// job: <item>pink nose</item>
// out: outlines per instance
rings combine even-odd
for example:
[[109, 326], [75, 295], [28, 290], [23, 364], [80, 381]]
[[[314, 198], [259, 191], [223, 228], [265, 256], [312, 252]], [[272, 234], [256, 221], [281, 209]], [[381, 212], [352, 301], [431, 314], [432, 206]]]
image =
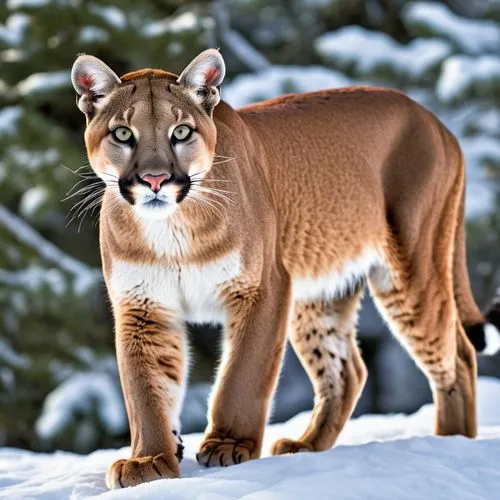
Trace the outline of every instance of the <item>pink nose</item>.
[[162, 182], [168, 180], [170, 176], [166, 174], [155, 175], [149, 174], [145, 174], [141, 179], [150, 185], [151, 189], [155, 192], [157, 192], [160, 190]]

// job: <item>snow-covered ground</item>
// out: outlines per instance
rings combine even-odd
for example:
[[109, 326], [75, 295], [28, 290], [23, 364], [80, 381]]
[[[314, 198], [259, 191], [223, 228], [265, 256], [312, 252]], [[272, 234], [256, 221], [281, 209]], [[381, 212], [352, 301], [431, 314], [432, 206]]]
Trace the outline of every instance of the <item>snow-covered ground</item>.
[[[216, 500], [243, 498], [259, 500], [310, 499], [357, 499], [361, 500], [384, 499], [435, 499], [472, 500], [500, 498], [500, 471], [497, 458], [500, 454], [500, 380], [482, 377], [478, 384], [480, 433], [478, 441], [461, 437], [438, 438], [430, 436], [434, 412], [431, 405], [425, 406], [413, 415], [363, 416], [348, 423], [336, 448], [323, 453], [307, 453], [278, 457], [270, 457], [227, 468], [203, 469], [194, 460], [195, 450], [201, 438], [200, 434], [185, 435], [186, 457], [182, 464], [182, 479], [161, 480], [124, 490], [107, 491], [104, 482], [105, 469], [113, 460], [127, 456], [128, 449], [97, 451], [85, 457], [69, 453], [41, 454], [12, 449], [0, 449], [0, 499], [85, 499], [89, 498], [116, 499], [183, 499]], [[265, 449], [277, 438], [298, 436], [305, 427], [310, 415], [304, 412], [286, 423], [270, 426], [267, 431]]]

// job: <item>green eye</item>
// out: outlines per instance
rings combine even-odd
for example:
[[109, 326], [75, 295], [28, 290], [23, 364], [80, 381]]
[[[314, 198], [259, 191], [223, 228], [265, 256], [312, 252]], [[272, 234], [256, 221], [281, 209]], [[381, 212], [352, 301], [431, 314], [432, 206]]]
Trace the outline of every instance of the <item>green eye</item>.
[[189, 138], [192, 132], [192, 130], [189, 126], [185, 125], [180, 125], [173, 130], [173, 134], [172, 135], [175, 141], [184, 141]]
[[112, 132], [113, 138], [119, 142], [128, 143], [132, 138], [133, 140], [133, 134], [131, 130], [129, 128], [125, 127], [118, 127]]

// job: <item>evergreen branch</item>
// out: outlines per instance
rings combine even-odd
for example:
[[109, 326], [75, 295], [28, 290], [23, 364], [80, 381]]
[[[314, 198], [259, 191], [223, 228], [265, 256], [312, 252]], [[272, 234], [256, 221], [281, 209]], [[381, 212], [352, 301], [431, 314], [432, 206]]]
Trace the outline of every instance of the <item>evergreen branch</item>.
[[100, 277], [100, 272], [72, 257], [64, 252], [42, 236], [24, 220], [0, 204], [0, 224], [4, 226], [17, 240], [32, 248], [43, 260], [53, 263], [76, 278], [75, 289], [78, 292], [83, 292]]

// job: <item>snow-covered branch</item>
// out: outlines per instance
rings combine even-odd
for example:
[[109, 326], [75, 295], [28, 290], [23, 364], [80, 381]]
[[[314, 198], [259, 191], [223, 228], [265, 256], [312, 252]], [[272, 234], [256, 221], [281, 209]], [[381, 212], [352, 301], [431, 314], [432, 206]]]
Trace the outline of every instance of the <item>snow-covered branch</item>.
[[49, 241], [42, 236], [25, 221], [0, 204], [0, 224], [6, 228], [16, 239], [30, 247], [39, 254], [42, 259], [55, 265], [74, 276], [75, 280], [75, 290], [78, 292], [84, 292], [100, 275], [99, 271], [90, 267], [65, 253]]
[[264, 56], [258, 51], [238, 32], [234, 30], [230, 30], [222, 33], [221, 34], [222, 39], [226, 46], [230, 48], [233, 53], [246, 65], [254, 71], [256, 71], [270, 67], [270, 64]]
[[271, 66], [266, 57], [256, 49], [238, 32], [231, 29], [229, 15], [226, 5], [219, 1], [214, 1], [212, 4], [212, 13], [216, 26], [219, 37], [226, 47], [245, 65], [250, 69], [254, 71], [258, 71]]
[[66, 286], [63, 274], [59, 269], [45, 269], [39, 266], [33, 266], [22, 270], [11, 271], [0, 268], [0, 284], [10, 288], [15, 287], [20, 287], [24, 289], [29, 289], [35, 291], [39, 290], [44, 285], [49, 286], [53, 293], [57, 295], [65, 294]]

